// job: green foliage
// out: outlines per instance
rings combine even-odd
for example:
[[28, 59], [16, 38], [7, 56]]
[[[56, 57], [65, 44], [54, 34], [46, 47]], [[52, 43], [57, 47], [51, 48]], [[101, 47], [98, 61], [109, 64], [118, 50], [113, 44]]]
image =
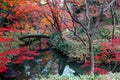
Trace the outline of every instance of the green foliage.
[[35, 80], [40, 80], [38, 79], [43, 80], [79, 80], [80, 78], [76, 76], [71, 76], [69, 77], [56, 75], [48, 75], [48, 78], [44, 77], [38, 78]]
[[68, 46], [66, 41], [62, 39], [61, 38], [59, 34], [55, 33], [53, 33], [53, 35], [52, 33], [48, 43], [53, 47], [50, 48], [56, 48], [62, 50], [60, 51], [64, 51], [67, 50], [67, 46]]
[[116, 10], [115, 12], [115, 20], [117, 24], [120, 24], [120, 15]]
[[[115, 22], [116, 24], [120, 24], [120, 15], [117, 10], [116, 12], [115, 10], [114, 14]], [[101, 24], [106, 25], [111, 25], [112, 24], [112, 20], [110, 19], [108, 19], [104, 18], [103, 21], [103, 23]]]
[[100, 51], [101, 46], [97, 45], [94, 45], [94, 55], [98, 54]]
[[105, 19], [107, 18], [104, 19], [102, 24], [105, 25], [111, 25], [112, 24], [111, 19]]
[[94, 42], [94, 55], [95, 55], [100, 52], [101, 45], [100, 47], [99, 44], [99, 43], [104, 42], [102, 41], [110, 39], [111, 36], [110, 35], [111, 31], [108, 29], [103, 28], [99, 28], [97, 32], [95, 33]]
[[13, 41], [11, 44], [11, 48], [13, 49], [19, 47], [19, 44], [17, 42]]
[[76, 76], [70, 76], [68, 77], [56, 75], [49, 75], [47, 79], [46, 77], [37, 78], [34, 80], [120, 80], [120, 73], [111, 73], [111, 72], [107, 75], [89, 75], [91, 76], [85, 75], [80, 75], [80, 77]]
[[108, 39], [110, 36], [110, 30], [103, 28], [99, 28], [97, 32], [95, 34], [95, 38], [98, 39]]
[[[82, 60], [83, 60], [87, 57], [89, 57], [89, 52], [88, 43], [88, 39], [86, 35], [80, 27], [79, 27], [77, 28], [76, 29], [76, 34], [80, 34], [78, 36], [82, 38], [86, 44], [87, 45], [83, 45], [83, 44], [78, 37], [74, 35], [74, 33], [69, 31], [68, 33], [67, 31], [66, 37], [70, 39], [68, 41], [67, 39], [68, 46], [68, 50], [69, 56], [75, 57], [79, 58], [78, 57]], [[97, 45], [105, 40], [108, 40], [111, 36], [110, 35], [111, 31], [108, 29], [106, 29], [102, 27], [101, 28], [100, 27], [96, 33], [95, 32], [94, 43], [94, 55], [95, 55], [100, 52], [100, 47], [101, 46]]]
[[88, 48], [88, 44], [87, 46], [84, 45], [80, 42], [69, 40], [66, 41], [69, 43], [68, 46], [68, 53], [66, 53], [70, 56], [68, 57], [80, 58], [80, 60], [85, 60], [88, 56], [88, 50], [89, 52]]

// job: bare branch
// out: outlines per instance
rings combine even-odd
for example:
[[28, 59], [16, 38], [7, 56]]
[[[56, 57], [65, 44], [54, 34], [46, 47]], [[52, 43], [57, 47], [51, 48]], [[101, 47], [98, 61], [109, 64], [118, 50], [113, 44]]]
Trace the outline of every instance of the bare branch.
[[81, 21], [80, 21], [76, 18], [74, 17], [72, 13], [71, 13], [69, 8], [68, 7], [66, 0], [65, 1], [65, 5], [67, 9], [67, 10], [71, 17], [76, 23], [80, 24], [80, 25], [86, 34], [87, 32], [88, 34], [88, 30], [85, 25], [83, 25]]
[[112, 34], [112, 39], [114, 39], [115, 35], [114, 37], [115, 33], [115, 20], [113, 8], [114, 7], [110, 6], [111, 8], [111, 14], [112, 20], [111, 18], [112, 22], [112, 27], [113, 25]]
[[[80, 34], [75, 34], [75, 36], [79, 38], [82, 43], [86, 46], [86, 44], [84, 40], [78, 35]], [[68, 27], [66, 23], [64, 21], [64, 23], [69, 31], [73, 32], [74, 34], [74, 31]]]
[[108, 7], [104, 8], [103, 12], [104, 12], [108, 9], [109, 9], [112, 4], [113, 6], [113, 3], [117, 0], [113, 0], [106, 6]]
[[85, 0], [86, 10], [85, 14], [87, 15], [85, 15], [88, 21], [87, 29], [88, 28], [90, 28], [90, 18], [88, 13], [89, 13], [88, 7], [87, 0]]
[[98, 15], [97, 20], [94, 26], [93, 33], [92, 31], [93, 35], [97, 30], [101, 21], [101, 19], [103, 16], [103, 8], [101, 8], [99, 16]]

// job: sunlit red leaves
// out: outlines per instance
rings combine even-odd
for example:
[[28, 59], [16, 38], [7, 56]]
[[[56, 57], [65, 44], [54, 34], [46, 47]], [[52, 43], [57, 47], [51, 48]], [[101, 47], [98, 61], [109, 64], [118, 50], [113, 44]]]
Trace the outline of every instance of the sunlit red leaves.
[[[8, 20], [12, 22], [12, 24], [8, 22], [4, 22], [5, 25], [6, 23], [6, 27], [10, 27], [11, 28], [12, 26], [13, 29], [10, 29], [15, 32], [15, 30], [13, 30], [14, 28], [18, 27], [18, 28], [22, 26], [24, 26], [24, 24], [28, 24], [32, 27], [34, 25], [34, 26], [38, 25], [39, 21], [40, 20], [36, 19], [40, 17], [39, 12], [40, 14], [40, 9], [39, 5], [34, 2], [34, 0], [4, 0], [4, 2], [7, 2], [9, 6], [2, 6], [5, 7], [9, 8], [10, 11], [8, 15], [6, 14], [5, 13], [1, 16], [4, 17]], [[10, 7], [10, 6], [14, 5], [14, 7]], [[36, 24], [34, 24], [32, 23], [35, 23], [36, 21]], [[28, 20], [30, 19], [33, 21]], [[5, 16], [7, 15], [7, 17]]]
[[[51, 32], [48, 31], [48, 27], [50, 28], [53, 24], [57, 24], [57, 28], [58, 27], [62, 29], [66, 29], [64, 28], [71, 27], [73, 25], [72, 22], [71, 17], [68, 15], [69, 14], [60, 8], [47, 5], [41, 6], [40, 6], [35, 2], [33, 1], [35, 0], [21, 0], [23, 1], [18, 0], [9, 2], [9, 0], [7, 0], [5, 1], [11, 4], [12, 4], [16, 3], [17, 5], [13, 5], [15, 6], [11, 9], [11, 13], [7, 16], [7, 19], [13, 21], [12, 25], [8, 23], [7, 26], [16, 28], [16, 27], [23, 26], [25, 25], [23, 24], [30, 24], [28, 25], [32, 27], [33, 25], [35, 26], [39, 26], [39, 32], [44, 33], [44, 32], [48, 34], [49, 33]], [[28, 22], [30, 21], [27, 19], [31, 18], [32, 20], [32, 22]], [[64, 21], [66, 24], [66, 25], [63, 23]], [[19, 4], [17, 4], [18, 3], [19, 1]], [[20, 4], [23, 3], [25, 4]], [[46, 16], [43, 15], [45, 14]], [[19, 20], [21, 21], [16, 21]], [[46, 27], [47, 24], [47, 29]], [[28, 31], [23, 31], [26, 32]], [[80, 0], [82, 1], [84, 0]], [[42, 21], [41, 19], [42, 17]], [[54, 18], [55, 17], [57, 18]]]
[[[112, 39], [111, 41], [102, 43], [99, 45], [102, 46], [101, 49], [101, 51], [97, 54], [94, 56], [95, 61], [94, 65], [95, 65], [94, 73], [99, 74], [107, 74], [107, 71], [103, 69], [99, 68], [99, 67], [101, 64], [102, 63], [106, 64], [104, 63], [108, 64], [112, 61], [113, 62], [118, 62], [116, 63], [120, 62], [120, 46], [119, 48], [120, 42], [120, 38], [115, 38], [117, 39]], [[90, 67], [90, 61], [86, 61], [81, 67], [83, 68], [88, 67]]]
[[120, 62], [120, 53], [115, 53], [115, 56], [114, 57], [109, 59], [109, 61]]
[[6, 57], [6, 54], [2, 53], [0, 53], [0, 72], [5, 72], [7, 68], [6, 65], [6, 64], [11, 62], [10, 58]]
[[106, 57], [106, 53], [105, 55], [104, 51], [101, 51], [101, 53], [100, 51], [98, 55], [104, 57]]
[[120, 62], [120, 58], [114, 58], [110, 59], [110, 61], [119, 62]]
[[120, 45], [120, 38], [115, 38], [117, 39], [112, 39], [111, 44], [116, 45]]
[[[108, 63], [112, 61], [116, 62], [120, 62], [120, 38], [115, 38], [117, 39], [112, 39], [111, 41], [107, 42], [105, 42], [99, 45], [103, 46], [103, 48], [102, 48], [100, 53], [98, 53], [95, 57], [95, 59], [98, 59], [100, 57], [102, 58], [105, 57], [107, 58], [104, 58], [104, 60], [107, 64]], [[103, 55], [99, 56], [98, 55], [102, 54]], [[99, 60], [103, 60], [101, 59], [99, 59]]]
[[34, 58], [35, 57], [25, 56], [20, 56], [14, 61], [12, 62], [15, 64], [20, 64], [24, 62], [26, 60], [33, 60]]
[[[100, 11], [99, 8], [93, 5], [90, 5], [89, 8], [89, 14], [91, 17], [95, 17], [99, 16], [100, 12], [99, 14]], [[110, 11], [106, 11], [106, 13], [105, 11], [103, 15], [105, 16], [105, 18], [110, 19], [111, 17], [111, 12]]]
[[26, 12], [35, 11], [39, 10], [39, 6], [35, 3], [33, 2], [35, 1], [26, 1], [28, 0], [24, 1], [24, 4], [21, 4], [18, 8], [22, 11]]
[[[18, 49], [19, 52], [17, 53], [17, 55], [15, 55], [15, 59], [13, 59], [13, 62], [14, 64], [19, 64], [22, 63], [23, 61], [25, 61], [25, 60], [33, 60], [34, 59], [34, 56], [37, 56], [38, 55], [36, 51], [31, 51], [27, 49], [27, 47], [23, 47], [23, 48]], [[16, 53], [15, 54], [16, 54]]]
[[92, 17], [97, 17], [99, 14], [97, 10], [99, 10], [95, 7], [97, 6], [91, 5], [89, 7], [90, 11], [89, 9], [89, 15]]
[[117, 39], [113, 39], [109, 42], [105, 42], [100, 44], [100, 46], [102, 46], [104, 47], [100, 49], [103, 51], [109, 50], [107, 51], [111, 52], [117, 52], [115, 51], [119, 52], [120, 50], [120, 45], [119, 47], [120, 43], [120, 38], [115, 38]]
[[50, 9], [48, 5], [43, 5], [45, 6], [40, 6], [40, 12], [43, 14], [47, 13], [50, 14]]
[[[73, 23], [71, 18], [68, 12], [64, 10], [61, 8], [53, 6], [52, 5], [51, 7], [52, 3], [47, 4], [49, 5], [41, 6], [40, 10], [41, 8], [41, 12], [42, 12], [44, 17], [41, 21], [40, 28], [44, 29], [43, 28], [43, 27], [46, 28], [45, 26], [47, 26], [45, 25], [49, 26], [49, 28], [53, 28], [54, 31], [59, 31], [57, 30], [58, 28], [62, 30], [67, 28], [70, 27], [68, 28], [73, 27], [73, 24], [71, 23]], [[55, 27], [51, 27], [52, 26], [57, 26]], [[56, 3], [59, 4], [59, 3], [60, 2]]]
[[3, 31], [10, 31], [15, 32], [19, 32], [19, 30], [17, 30], [11, 27], [10, 28], [6, 28], [0, 27], [0, 31], [2, 32]]
[[95, 60], [100, 60], [101, 58], [102, 57], [97, 55], [95, 56], [94, 57]]
[[116, 1], [120, 8], [120, 0], [116, 0]]
[[103, 42], [105, 43], [101, 43], [100, 46], [104, 47], [102, 48], [100, 49], [102, 50], [106, 50], [107, 49], [112, 50], [112, 48], [111, 43], [107, 42]]
[[41, 48], [44, 49], [48, 47], [47, 44], [47, 40], [45, 39], [41, 39]]
[[88, 61], [84, 61], [86, 62], [80, 67], [83, 68], [91, 66], [90, 65], [90, 61], [86, 60]]
[[[44, 19], [44, 18], [41, 20], [41, 23], [40, 26], [44, 25], [44, 28], [45, 28], [45, 25], [48, 25], [49, 27], [52, 26], [54, 24], [54, 25], [57, 24], [56, 26], [59, 27], [61, 30], [67, 29], [68, 27], [70, 28], [73, 27], [73, 23], [72, 20], [69, 14], [67, 12], [59, 8], [57, 9], [57, 11], [56, 11], [56, 8], [55, 11], [57, 13], [57, 15], [54, 15], [52, 16], [52, 14], [54, 14], [54, 7], [53, 7], [51, 12], [49, 11], [49, 15], [47, 13]], [[55, 17], [56, 19], [53, 18]], [[56, 30], [55, 28], [54, 30]], [[41, 27], [40, 28], [41, 28]]]
[[10, 42], [14, 39], [10, 38], [1, 38], [0, 36], [0, 42]]
[[47, 18], [43, 18], [41, 21], [42, 24], [46, 25], [50, 25], [54, 23], [54, 22], [52, 18], [48, 16]]
[[0, 72], [4, 72], [8, 69], [7, 68], [6, 66], [0, 66]]
[[[104, 69], [102, 69], [97, 66], [101, 65], [97, 63], [95, 63], [94, 73], [97, 74], [108, 74], [108, 72]], [[90, 67], [90, 61], [86, 61], [81, 67], [81, 68]], [[90, 72], [87, 72], [87, 74], [90, 74]]]
[[0, 65], [4, 65], [11, 62], [11, 61], [8, 57], [2, 56], [1, 58], [0, 56], [1, 61], [0, 59]]
[[[35, 56], [38, 56], [38, 53], [36, 51], [32, 51], [30, 50], [26, 47], [19, 47], [21, 48], [12, 49], [5, 51], [1, 53], [0, 54], [0, 68], [2, 72], [2, 68], [4, 72], [5, 71], [4, 68], [5, 67], [6, 69], [5, 65], [8, 63], [21, 64], [22, 63], [26, 60], [33, 60]], [[10, 55], [14, 57], [15, 58], [11, 58], [7, 55]], [[4, 66], [4, 67], [3, 68], [3, 66]]]
[[[91, 62], [89, 60], [85, 61], [85, 63], [80, 67], [83, 68], [90, 67]], [[94, 66], [97, 67], [101, 64], [98, 63], [95, 63]]]
[[2, 0], [5, 2], [9, 4], [9, 6], [12, 6], [16, 4], [19, 4], [24, 3], [22, 2], [26, 0]]
[[96, 61], [106, 60], [107, 54], [103, 51], [99, 52], [96, 56], [95, 54], [94, 58]]
[[95, 68], [94, 69], [94, 73], [99, 74], [105, 74], [109, 73], [105, 70], [97, 67]]
[[[97, 63], [95, 63], [94, 73], [97, 74], [107, 74], [108, 72], [104, 69], [102, 69], [97, 66], [101, 65]], [[81, 68], [90, 67], [90, 61], [86, 61], [81, 67]], [[90, 74], [89, 71], [88, 74]]]
[[75, 4], [79, 5], [83, 4], [84, 0], [70, 0], [70, 2]]

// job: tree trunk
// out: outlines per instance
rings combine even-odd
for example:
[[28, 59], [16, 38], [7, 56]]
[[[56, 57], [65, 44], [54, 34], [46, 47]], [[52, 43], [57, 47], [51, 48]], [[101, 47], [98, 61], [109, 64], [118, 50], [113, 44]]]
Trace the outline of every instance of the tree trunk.
[[90, 63], [91, 61], [90, 69], [91, 69], [90, 73], [93, 74], [94, 74], [94, 57], [93, 44], [93, 35], [91, 35], [89, 39], [89, 45], [90, 57]]

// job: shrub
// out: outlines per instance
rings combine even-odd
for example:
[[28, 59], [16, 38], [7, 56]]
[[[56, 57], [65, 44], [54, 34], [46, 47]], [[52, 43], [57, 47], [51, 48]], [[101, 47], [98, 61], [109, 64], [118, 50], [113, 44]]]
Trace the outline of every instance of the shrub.
[[120, 80], [120, 76], [119, 78], [120, 74], [120, 73], [111, 73], [111, 72], [107, 75], [93, 75], [95, 76], [91, 75], [80, 75], [80, 77], [76, 76], [72, 76], [66, 77], [68, 76], [64, 77], [66, 76], [53, 75], [49, 75], [47, 79], [46, 77], [37, 78], [34, 80]]

